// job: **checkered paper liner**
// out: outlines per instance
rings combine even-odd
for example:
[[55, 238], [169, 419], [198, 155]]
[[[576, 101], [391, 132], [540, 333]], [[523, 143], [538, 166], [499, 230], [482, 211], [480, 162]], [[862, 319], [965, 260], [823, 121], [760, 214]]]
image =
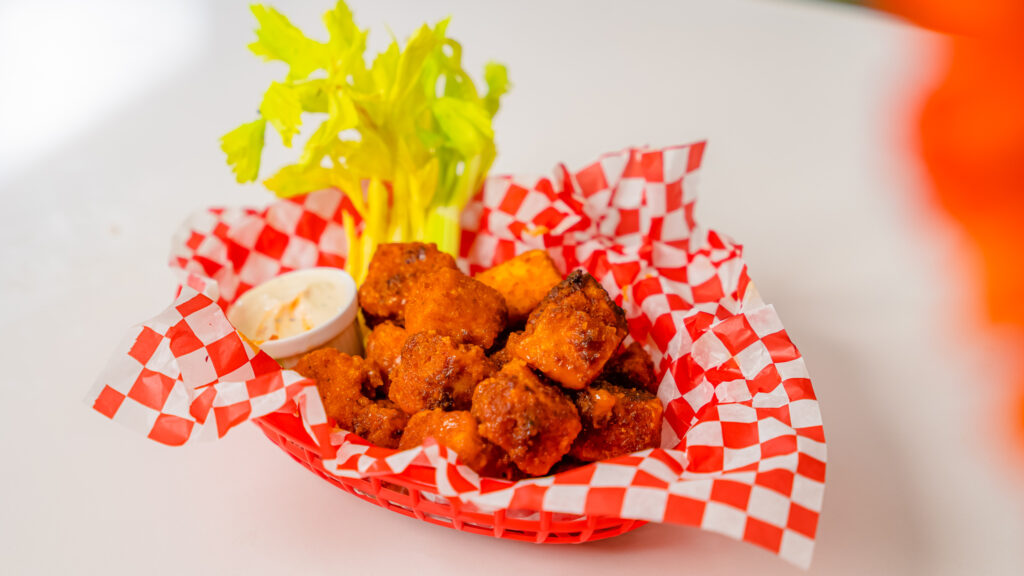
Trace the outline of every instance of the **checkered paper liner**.
[[460, 463], [455, 453], [429, 439], [423, 446], [401, 452], [373, 446], [346, 431], [331, 431], [314, 384], [253, 349], [229, 324], [223, 310], [247, 289], [288, 270], [317, 266], [343, 266], [347, 249], [341, 214], [356, 214], [344, 194], [332, 189], [277, 202], [263, 209], [211, 209], [192, 216], [174, 239], [171, 265], [180, 276], [181, 292], [171, 308], [136, 327], [111, 359], [89, 398], [96, 410], [165, 444], [178, 445], [200, 438], [217, 438], [241, 423], [277, 411], [299, 414], [308, 433], [319, 444], [325, 469], [340, 477], [385, 477], [405, 474], [412, 466], [431, 469], [437, 494], [470, 509], [591, 515], [691, 525], [757, 544], [800, 566], [809, 566], [823, 496], [826, 448], [818, 405], [803, 361], [772, 307], [762, 301], [748, 276], [741, 247], [722, 234], [698, 226], [694, 218], [695, 186], [705, 144], [701, 142], [667, 149], [629, 149], [607, 155], [575, 174], [560, 164], [552, 178], [491, 177], [464, 212], [460, 265], [472, 274], [530, 249], [546, 249], [564, 273], [581, 266], [594, 276], [626, 311], [631, 337], [650, 351], [660, 377], [659, 396], [666, 408], [661, 447], [595, 463], [542, 478], [514, 482], [480, 477]]

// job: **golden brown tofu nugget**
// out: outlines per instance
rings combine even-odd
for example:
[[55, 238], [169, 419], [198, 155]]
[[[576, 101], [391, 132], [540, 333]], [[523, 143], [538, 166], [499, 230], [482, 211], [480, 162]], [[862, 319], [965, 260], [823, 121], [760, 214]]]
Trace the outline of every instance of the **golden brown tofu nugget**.
[[542, 381], [521, 361], [512, 361], [491, 378], [480, 383], [474, 392], [471, 412], [479, 422], [479, 434], [504, 449], [518, 468], [528, 474], [536, 476], [543, 475], [570, 450], [573, 441], [581, 429], [579, 416], [574, 405], [557, 386]]
[[398, 447], [409, 417], [392, 402], [386, 399], [372, 402], [358, 411], [355, 416], [351, 430], [355, 434], [378, 446], [394, 449]]
[[436, 270], [419, 278], [409, 296], [406, 309], [406, 329], [411, 333], [433, 330], [462, 342], [468, 342], [486, 348], [490, 347], [506, 325], [507, 310], [503, 297], [494, 289], [455, 270], [446, 268]]
[[385, 394], [390, 383], [390, 375], [399, 357], [408, 335], [404, 329], [390, 322], [385, 322], [373, 329], [367, 338], [366, 349], [366, 357], [376, 364], [383, 379], [385, 387]]
[[372, 363], [358, 356], [350, 356], [332, 348], [323, 348], [306, 354], [299, 360], [294, 369], [302, 375], [316, 381], [327, 416], [335, 421], [338, 427], [350, 431], [375, 444], [390, 448], [396, 448], [407, 418], [387, 400], [374, 401], [368, 395], [372, 396], [381, 385], [380, 377]]
[[601, 371], [627, 333], [627, 326], [623, 310], [613, 302], [601, 285], [583, 270], [576, 270], [550, 291], [543, 301], [531, 314], [524, 332], [511, 334], [508, 345], [512, 353], [568, 389], [581, 389], [588, 385]]
[[475, 279], [495, 289], [504, 297], [508, 310], [508, 321], [510, 325], [521, 326], [525, 323], [531, 311], [537, 307], [551, 289], [562, 280], [562, 276], [545, 250], [531, 250], [477, 274]]
[[656, 396], [659, 384], [657, 380], [652, 359], [645, 349], [637, 342], [632, 342], [623, 352], [609, 360], [605, 367], [601, 378], [610, 383], [628, 388], [644, 390]]
[[436, 244], [412, 243], [385, 243], [378, 246], [370, 262], [366, 277], [358, 292], [359, 303], [364, 312], [368, 325], [372, 326], [389, 319], [399, 325], [404, 325], [404, 310], [412, 286], [421, 275], [442, 268], [456, 270], [456, 264], [452, 256], [437, 249]]
[[663, 408], [659, 399], [648, 392], [600, 382], [575, 394], [575, 401], [582, 423], [582, 430], [572, 446], [571, 456], [583, 461], [597, 461], [660, 446]]
[[458, 411], [446, 412], [437, 409], [420, 411], [411, 417], [399, 445], [400, 449], [404, 450], [420, 445], [428, 437], [434, 437], [439, 444], [449, 447], [456, 452], [463, 463], [481, 475], [511, 479], [516, 475], [516, 469], [505, 452], [479, 435], [477, 419], [468, 411]]
[[482, 348], [469, 344], [459, 344], [450, 337], [431, 331], [413, 334], [406, 340], [398, 362], [392, 370], [389, 397], [405, 412], [413, 414], [421, 410], [438, 408], [448, 410], [469, 408], [475, 386], [494, 371]]

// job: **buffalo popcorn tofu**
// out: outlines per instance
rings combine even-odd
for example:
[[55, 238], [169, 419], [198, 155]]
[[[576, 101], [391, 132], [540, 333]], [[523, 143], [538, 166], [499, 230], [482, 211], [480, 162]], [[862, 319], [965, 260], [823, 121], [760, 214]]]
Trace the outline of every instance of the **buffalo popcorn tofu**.
[[598, 376], [628, 332], [624, 312], [610, 298], [605, 290], [586, 272], [575, 270], [564, 280], [552, 289], [530, 316], [524, 332], [511, 334], [508, 345], [513, 354], [568, 389], [582, 389]]
[[551, 289], [561, 281], [562, 277], [548, 254], [542, 250], [531, 250], [477, 274], [474, 278], [498, 291], [504, 297], [508, 310], [508, 321], [510, 326], [523, 326], [529, 315], [540, 303]]
[[455, 270], [443, 268], [424, 275], [417, 279], [406, 305], [406, 329], [411, 333], [433, 330], [461, 341], [489, 348], [504, 329], [507, 321], [507, 308], [503, 297], [498, 291]]
[[373, 326], [386, 320], [390, 320], [400, 326], [404, 324], [404, 310], [412, 288], [418, 278], [435, 270], [442, 269], [457, 270], [454, 257], [438, 250], [435, 244], [411, 242], [384, 244], [378, 246], [370, 262], [365, 280], [358, 290], [358, 299], [368, 325]]

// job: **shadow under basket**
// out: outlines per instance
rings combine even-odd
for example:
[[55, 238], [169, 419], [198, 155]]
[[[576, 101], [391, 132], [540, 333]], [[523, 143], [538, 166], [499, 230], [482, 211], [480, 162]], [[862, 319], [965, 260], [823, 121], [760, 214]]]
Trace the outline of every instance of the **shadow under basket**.
[[274, 413], [254, 420], [267, 437], [298, 462], [330, 483], [362, 499], [397, 513], [434, 524], [466, 532], [506, 539], [538, 543], [561, 544], [589, 542], [617, 536], [642, 526], [646, 522], [605, 517], [559, 514], [548, 512], [536, 513], [503, 509], [490, 513], [465, 510], [439, 495], [432, 484], [433, 470], [425, 467], [411, 466], [401, 475], [392, 475], [362, 479], [337, 477], [327, 472], [323, 466], [319, 451], [306, 432], [298, 416], [282, 413]]

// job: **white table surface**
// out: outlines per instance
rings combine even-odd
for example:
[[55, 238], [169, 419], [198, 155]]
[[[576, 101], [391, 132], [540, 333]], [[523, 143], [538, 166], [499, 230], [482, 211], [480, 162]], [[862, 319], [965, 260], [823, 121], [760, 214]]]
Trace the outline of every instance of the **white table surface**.
[[[627, 8], [627, 2], [353, 2], [358, 20], [373, 27], [380, 47], [388, 24], [403, 37], [419, 22], [453, 14], [452, 28], [475, 70], [489, 57], [508, 63], [515, 86], [496, 122], [500, 154], [495, 170], [546, 173], [560, 159], [577, 168], [600, 153], [636, 144], [665, 145], [709, 138], [697, 217], [746, 244], [751, 273], [805, 355], [823, 410], [829, 450], [828, 479], [813, 574], [1024, 574], [1023, 448], [1006, 441], [1011, 415], [1006, 340], [978, 330], [970, 276], [976, 265], [951, 226], [927, 203], [921, 170], [907, 151], [916, 92], [935, 78], [922, 58], [940, 49], [936, 36], [870, 12], [809, 2], [760, 0], [653, 3]], [[217, 146], [217, 136], [253, 115], [262, 90], [282, 69], [261, 63], [246, 51], [253, 25], [244, 2], [0, 1], [0, 319], [4, 373], [0, 401], [0, 572], [7, 574], [563, 574], [796, 574], [800, 571], [755, 547], [683, 526], [651, 526], [604, 542], [572, 547], [538, 546], [493, 540], [415, 522], [343, 494], [295, 464], [248, 424], [219, 442], [178, 449], [162, 447], [107, 421], [81, 402], [84, 395], [124, 330], [170, 303], [174, 279], [164, 264], [171, 233], [188, 212], [211, 204], [257, 204], [269, 199], [266, 191], [235, 186]], [[316, 26], [328, 2], [275, 2], [303, 26]]]

